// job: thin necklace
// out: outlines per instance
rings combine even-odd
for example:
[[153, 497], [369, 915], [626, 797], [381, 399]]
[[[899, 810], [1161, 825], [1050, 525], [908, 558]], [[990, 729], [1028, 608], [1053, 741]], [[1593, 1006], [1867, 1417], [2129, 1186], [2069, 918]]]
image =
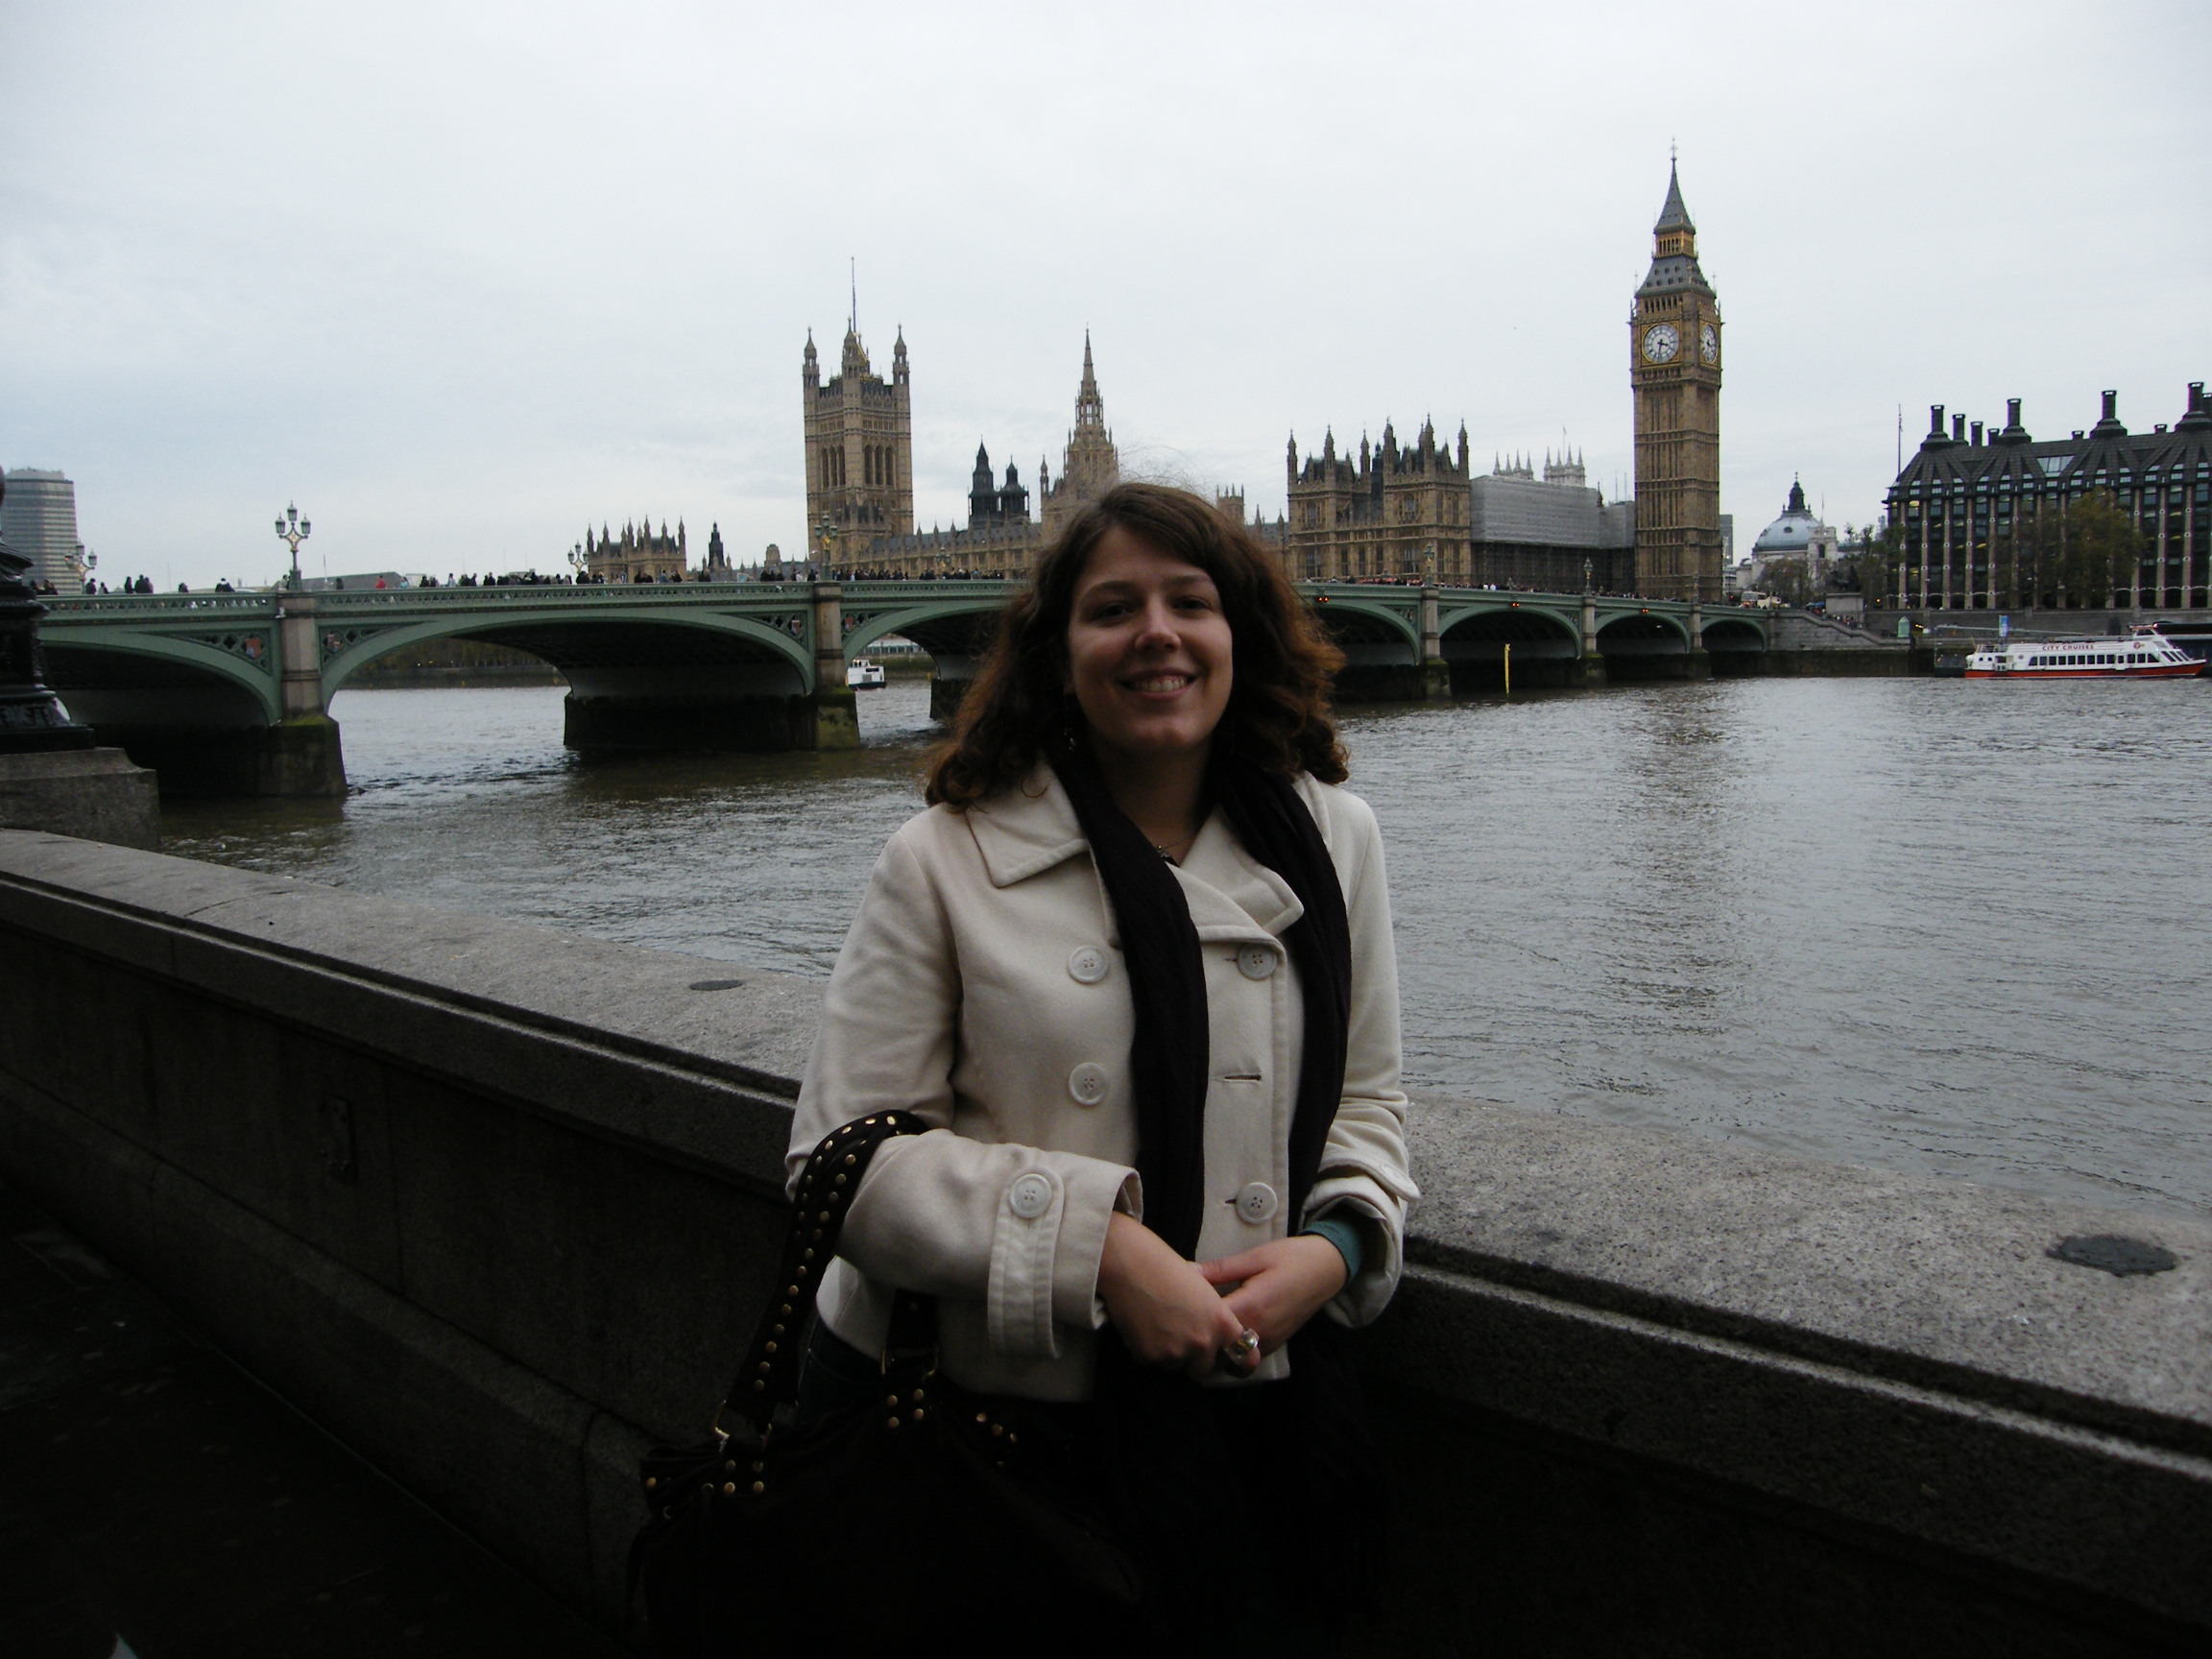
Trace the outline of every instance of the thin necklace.
[[1179, 840], [1168, 843], [1153, 843], [1157, 852], [1164, 860], [1173, 865], [1179, 865], [1178, 848], [1186, 854], [1199, 832], [1194, 830]]

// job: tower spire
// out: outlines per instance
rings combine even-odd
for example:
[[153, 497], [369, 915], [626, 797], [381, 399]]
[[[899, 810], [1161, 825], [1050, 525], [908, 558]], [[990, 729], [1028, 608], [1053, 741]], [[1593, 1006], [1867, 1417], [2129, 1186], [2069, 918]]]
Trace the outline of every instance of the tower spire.
[[1102, 398], [1095, 378], [1091, 339], [1087, 328], [1085, 340], [1083, 368], [1076, 405], [1076, 430], [1096, 429], [1102, 431], [1104, 426]]
[[1677, 162], [1672, 155], [1671, 145], [1670, 184], [1661, 214], [1654, 226], [1654, 232], [1662, 232], [1673, 229], [1695, 232], [1695, 226], [1688, 214], [1679, 184]]
[[849, 275], [851, 301], [849, 319], [849, 331], [857, 334], [856, 264], [856, 256], [849, 256]]

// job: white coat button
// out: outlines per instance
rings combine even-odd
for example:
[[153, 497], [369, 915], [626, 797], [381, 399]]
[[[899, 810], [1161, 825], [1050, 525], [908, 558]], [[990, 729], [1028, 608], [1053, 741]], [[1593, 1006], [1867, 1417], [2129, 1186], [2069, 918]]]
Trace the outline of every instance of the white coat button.
[[1022, 1175], [1012, 1183], [1008, 1194], [1008, 1206], [1016, 1215], [1023, 1219], [1033, 1219], [1045, 1214], [1053, 1201], [1050, 1182], [1042, 1174], [1031, 1172]]
[[1070, 1073], [1068, 1087], [1072, 1099], [1085, 1106], [1096, 1105], [1105, 1099], [1109, 1091], [1108, 1074], [1103, 1067], [1094, 1063], [1085, 1063], [1075, 1067]]
[[1262, 1182], [1252, 1182], [1240, 1189], [1236, 1197], [1235, 1202], [1239, 1217], [1248, 1223], [1259, 1224], [1266, 1222], [1276, 1214], [1279, 1207], [1278, 1195], [1270, 1186]]
[[1237, 959], [1239, 970], [1246, 978], [1257, 981], [1267, 979], [1275, 973], [1280, 959], [1278, 952], [1269, 947], [1255, 945], [1248, 945], [1239, 949]]
[[1096, 947], [1085, 946], [1072, 952], [1068, 960], [1068, 972], [1073, 979], [1084, 984], [1094, 984], [1105, 978], [1109, 971], [1109, 963], [1105, 952]]

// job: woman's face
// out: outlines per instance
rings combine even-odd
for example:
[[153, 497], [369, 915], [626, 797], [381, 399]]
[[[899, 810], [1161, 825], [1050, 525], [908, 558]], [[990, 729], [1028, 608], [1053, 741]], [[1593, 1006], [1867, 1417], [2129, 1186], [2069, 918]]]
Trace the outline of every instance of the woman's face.
[[1094, 744], [1112, 757], [1137, 761], [1203, 753], [1222, 716], [1232, 690], [1233, 637], [1214, 581], [1201, 568], [1162, 552], [1116, 525], [1093, 551], [1076, 584], [1068, 633], [1069, 688], [1077, 700]]

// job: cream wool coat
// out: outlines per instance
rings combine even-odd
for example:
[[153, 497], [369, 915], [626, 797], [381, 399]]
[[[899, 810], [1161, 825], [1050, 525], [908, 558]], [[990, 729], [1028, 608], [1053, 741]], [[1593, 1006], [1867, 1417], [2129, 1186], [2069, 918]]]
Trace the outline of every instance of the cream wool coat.
[[[896, 831], [878, 860], [833, 975], [799, 1099], [788, 1161], [789, 1186], [820, 1138], [850, 1119], [895, 1108], [917, 1114], [939, 1128], [882, 1145], [849, 1213], [838, 1257], [821, 1280], [819, 1308], [830, 1330], [866, 1352], [881, 1349], [894, 1286], [938, 1295], [942, 1367], [969, 1387], [1058, 1401], [1089, 1397], [1096, 1333], [1106, 1320], [1095, 1287], [1109, 1218], [1117, 1209], [1143, 1217], [1127, 1064], [1135, 1022], [1122, 955], [1106, 897], [1070, 802], [1047, 767], [1022, 788], [962, 812], [933, 806]], [[1287, 1143], [1302, 1053], [1303, 1013], [1297, 973], [1279, 938], [1303, 911], [1287, 883], [1242, 850], [1216, 810], [1177, 870], [1202, 950], [1212, 1035], [1204, 1138], [1208, 1208], [1198, 1256], [1211, 1261], [1289, 1234], [1326, 1209], [1365, 1218], [1362, 1271], [1326, 1310], [1342, 1324], [1365, 1324], [1386, 1305], [1401, 1271], [1405, 1209], [1418, 1195], [1407, 1166], [1395, 962], [1380, 836], [1370, 808], [1354, 794], [1301, 777], [1297, 785], [1328, 845], [1347, 902], [1353, 987], [1343, 1096], [1304, 1217], [1287, 1214]], [[1256, 1377], [1286, 1376], [1288, 1355], [1278, 1351]]]

